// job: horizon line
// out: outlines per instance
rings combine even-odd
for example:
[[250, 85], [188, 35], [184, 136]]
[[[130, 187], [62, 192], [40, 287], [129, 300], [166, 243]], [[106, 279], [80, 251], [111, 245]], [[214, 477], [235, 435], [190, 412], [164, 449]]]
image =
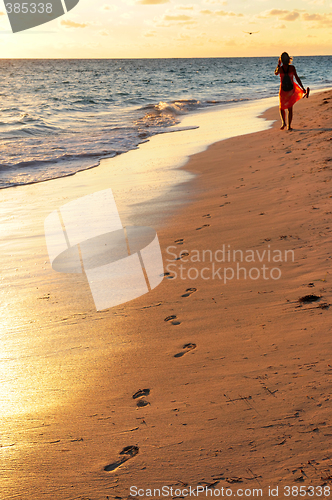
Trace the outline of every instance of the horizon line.
[[[275, 58], [280, 56], [280, 54], [273, 54], [275, 55], [263, 56], [207, 56], [175, 57], [170, 56], [168, 57], [89, 57], [85, 58], [81, 57], [47, 57], [49, 58], [41, 57], [33, 57], [29, 58], [25, 57], [0, 57], [0, 61], [19, 60], [151, 60], [174, 59], [209, 59], [250, 58], [255, 58], [259, 59], [268, 58]], [[313, 55], [293, 55], [293, 57], [332, 57], [332, 54], [315, 54]]]

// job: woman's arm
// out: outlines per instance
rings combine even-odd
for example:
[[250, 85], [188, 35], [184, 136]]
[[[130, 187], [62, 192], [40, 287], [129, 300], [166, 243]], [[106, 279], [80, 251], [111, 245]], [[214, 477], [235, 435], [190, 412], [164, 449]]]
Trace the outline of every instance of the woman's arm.
[[301, 80], [297, 74], [295, 67], [293, 67], [294, 69], [294, 75], [296, 80], [300, 86], [303, 90], [305, 93], [305, 90], [301, 81]]
[[275, 75], [278, 75], [280, 72], [281, 63], [281, 59], [279, 57], [278, 64], [278, 65], [275, 70]]

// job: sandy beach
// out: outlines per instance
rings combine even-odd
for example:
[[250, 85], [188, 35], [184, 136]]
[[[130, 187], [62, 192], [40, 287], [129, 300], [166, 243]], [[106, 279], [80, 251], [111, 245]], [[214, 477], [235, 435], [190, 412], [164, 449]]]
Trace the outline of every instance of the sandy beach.
[[[314, 498], [328, 498], [332, 487], [331, 360], [331, 304], [332, 182], [331, 130], [332, 90], [301, 100], [294, 108], [293, 132], [280, 131], [278, 109], [273, 107], [264, 114], [265, 120], [277, 120], [271, 129], [221, 141], [193, 156], [183, 169], [195, 176], [175, 189], [170, 207], [163, 210], [162, 218], [155, 217], [153, 202], [144, 211], [149, 211], [161, 245], [166, 276], [162, 283], [147, 295], [108, 310], [96, 312], [84, 277], [55, 273], [48, 264], [43, 232], [31, 242], [31, 263], [42, 262], [34, 273], [26, 260], [21, 266], [20, 239], [5, 261], [11, 263], [3, 276], [2, 317], [7, 318], [2, 377], [5, 386], [2, 441], [2, 500], [95, 500], [139, 498], [185, 498], [188, 488], [208, 488], [199, 496], [241, 496], [239, 489], [253, 496], [284, 498], [292, 486]], [[75, 187], [81, 196], [79, 175], [61, 181]], [[24, 371], [17, 373], [15, 357], [19, 354], [25, 358]], [[17, 274], [25, 277], [26, 293], [18, 290]], [[27, 336], [23, 346], [16, 341], [22, 330]], [[45, 207], [39, 216], [42, 222], [52, 207]], [[169, 495], [154, 494], [164, 486]], [[5, 407], [12, 393], [15, 405]], [[54, 205], [67, 195], [63, 192], [54, 201]]]

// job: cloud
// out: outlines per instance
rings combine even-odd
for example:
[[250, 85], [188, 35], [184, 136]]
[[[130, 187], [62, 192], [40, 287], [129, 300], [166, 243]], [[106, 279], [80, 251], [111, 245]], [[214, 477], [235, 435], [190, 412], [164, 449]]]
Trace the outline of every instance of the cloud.
[[302, 17], [304, 21], [320, 21], [324, 19], [324, 17], [322, 15], [318, 14], [312, 14], [305, 13]]
[[256, 17], [263, 19], [267, 19], [267, 18], [276, 16], [277, 17], [281, 20], [286, 21], [294, 21], [300, 17], [300, 10], [296, 9], [292, 11], [280, 9], [274, 9], [265, 12]]
[[243, 14], [241, 13], [237, 14], [233, 12], [226, 12], [221, 10], [219, 11], [215, 11], [214, 14], [220, 16], [222, 16], [243, 17]]
[[101, 8], [100, 10], [103, 11], [113, 11], [111, 12], [117, 11], [117, 7], [114, 5], [104, 4]]
[[190, 5], [186, 6], [187, 5], [177, 5], [175, 8], [178, 10], [194, 10], [194, 6]]
[[284, 14], [286, 14], [290, 11], [277, 9], [273, 9], [267, 14], [270, 16], [278, 16]]
[[137, 4], [146, 5], [157, 5], [162, 4], [169, 3], [169, 0], [141, 0], [137, 2]]
[[293, 11], [282, 17], [281, 16], [281, 20], [288, 21], [294, 21], [299, 18], [300, 15], [299, 12], [295, 11]]
[[155, 26], [160, 27], [164, 27], [169, 28], [172, 24], [176, 24], [181, 23], [181, 25], [185, 25], [196, 24], [197, 21], [191, 16], [189, 16], [185, 14], [178, 14], [168, 13], [170, 14], [166, 14], [160, 19], [159, 20], [155, 19], [156, 23]]
[[103, 31], [99, 31], [99, 34], [103, 36], [108, 36], [111, 34], [106, 30], [101, 30]]
[[276, 17], [281, 21], [285, 21], [292, 22], [300, 19], [304, 21], [313, 23], [311, 28], [324, 28], [332, 26], [332, 13], [319, 14], [317, 13], [309, 13], [304, 10], [299, 9], [295, 9], [291, 11], [282, 9], [271, 9], [273, 10], [266, 11], [257, 16], [257, 18], [262, 19], [266, 19]]
[[84, 28], [88, 26], [88, 24], [86, 23], [78, 23], [68, 20], [62, 20], [60, 24], [69, 28]]
[[332, 26], [332, 13], [324, 14], [319, 14], [315, 13], [311, 14], [307, 13], [302, 14], [302, 19], [307, 22], [313, 22], [314, 24], [313, 26], [317, 28], [321, 28], [328, 27]]
[[240, 14], [237, 14], [233, 12], [227, 12], [222, 10], [216, 11], [207, 10], [203, 10], [202, 9], [201, 14], [208, 15], [216, 15], [226, 17], [226, 16], [237, 17], [243, 17], [243, 14], [239, 13]]
[[174, 15], [176, 16], [170, 15], [165, 15], [164, 18], [165, 21], [187, 21], [192, 20], [192, 17], [185, 15]]

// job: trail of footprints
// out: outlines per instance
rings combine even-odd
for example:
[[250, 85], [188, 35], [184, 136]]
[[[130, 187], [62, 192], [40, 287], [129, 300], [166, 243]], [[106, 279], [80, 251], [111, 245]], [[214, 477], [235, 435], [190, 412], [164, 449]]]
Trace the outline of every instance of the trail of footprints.
[[[181, 238], [181, 239], [174, 240], [177, 245], [183, 245], [184, 241], [184, 239]], [[200, 227], [196, 228], [196, 230], [200, 230], [207, 227], [210, 227], [210, 224], [204, 224]], [[211, 219], [211, 214], [209, 213], [207, 214], [205, 214], [201, 217]]]
[[[200, 227], [196, 228], [196, 230], [200, 230], [207, 227], [210, 227], [210, 224], [204, 224]], [[209, 218], [210, 220], [211, 216], [210, 214], [206, 214], [201, 217], [205, 218]]]
[[[113, 472], [120, 468], [125, 463], [139, 453], [139, 447], [136, 445], [130, 445], [123, 448], [119, 454], [119, 458], [104, 467], [104, 471], [109, 472]], [[132, 398], [137, 401], [136, 405], [138, 409], [150, 405], [150, 402], [145, 398], [150, 395], [150, 388], [143, 388], [145, 389], [140, 389], [133, 394]], [[174, 355], [174, 358], [180, 358], [197, 347], [195, 343], [187, 343], [182, 346], [182, 350]], [[173, 325], [179, 325], [181, 324], [176, 315], [170, 315], [163, 320]], [[189, 297], [197, 291], [197, 289], [192, 287], [187, 289], [181, 297], [185, 298]], [[174, 242], [179, 245], [183, 245], [185, 239], [179, 239]], [[170, 273], [166, 272], [163, 276], [171, 278]], [[202, 217], [211, 218], [210, 213]], [[208, 224], [202, 226], [202, 228], [209, 226]]]
[[[136, 445], [130, 445], [123, 448], [119, 454], [119, 458], [104, 467], [104, 471], [109, 472], [114, 472], [130, 459], [136, 456], [139, 452], [139, 447]], [[132, 399], [137, 400], [136, 404], [137, 408], [142, 408], [151, 404], [146, 398], [151, 392], [149, 388], [144, 388], [137, 391], [132, 395]], [[182, 346], [182, 350], [174, 355], [174, 358], [180, 358], [191, 351], [193, 351], [197, 347], [195, 343], [187, 343]], [[165, 321], [171, 318], [176, 318], [176, 316], [169, 316]]]
[[[139, 447], [135, 445], [130, 445], [123, 448], [119, 455], [119, 459], [105, 466], [104, 469], [107, 472], [114, 472], [126, 462], [130, 459], [136, 456], [139, 452]], [[137, 400], [137, 407], [139, 408], [147, 406], [151, 404], [144, 398], [150, 394], [150, 389], [146, 388], [144, 389], [140, 389], [133, 394], [132, 399]]]

